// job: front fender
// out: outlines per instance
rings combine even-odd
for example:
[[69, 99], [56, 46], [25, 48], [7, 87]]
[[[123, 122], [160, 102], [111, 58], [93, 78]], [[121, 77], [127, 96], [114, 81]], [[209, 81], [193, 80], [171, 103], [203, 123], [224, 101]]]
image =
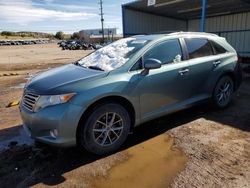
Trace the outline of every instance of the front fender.
[[117, 77], [111, 77], [104, 80], [102, 80], [98, 82], [88, 83], [89, 86], [88, 89], [82, 91], [77, 93], [77, 95], [70, 102], [76, 105], [78, 105], [87, 110], [90, 106], [98, 101], [108, 97], [120, 97], [125, 99], [129, 102], [130, 102], [134, 109], [135, 113], [135, 118], [136, 124], [139, 124], [140, 119], [139, 110], [140, 110], [139, 103], [139, 97], [137, 89], [136, 89], [138, 81], [137, 76], [132, 76], [128, 74], [129, 75], [125, 75]]

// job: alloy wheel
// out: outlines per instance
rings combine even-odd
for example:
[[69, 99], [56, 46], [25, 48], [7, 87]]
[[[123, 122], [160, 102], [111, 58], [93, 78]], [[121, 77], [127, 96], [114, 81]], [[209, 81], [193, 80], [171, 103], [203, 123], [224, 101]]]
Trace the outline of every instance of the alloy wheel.
[[98, 145], [102, 146], [106, 146], [111, 145], [117, 141], [120, 137], [122, 133], [123, 129], [123, 121], [120, 115], [114, 112], [108, 112], [100, 116], [100, 118], [96, 121], [94, 126], [93, 129], [93, 133], [95, 141]]
[[216, 98], [219, 105], [224, 105], [228, 103], [229, 102], [233, 91], [232, 84], [229, 80], [225, 80], [224, 82], [220, 83], [220, 84], [217, 91]]

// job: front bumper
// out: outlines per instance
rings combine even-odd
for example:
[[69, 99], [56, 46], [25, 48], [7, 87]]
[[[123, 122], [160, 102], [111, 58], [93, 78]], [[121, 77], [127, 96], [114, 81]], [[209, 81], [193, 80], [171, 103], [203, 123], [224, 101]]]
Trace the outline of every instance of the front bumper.
[[[19, 106], [20, 112], [23, 122], [23, 126], [27, 134], [32, 138], [38, 141], [51, 145], [62, 147], [68, 147], [76, 145], [76, 132], [79, 121], [84, 110], [81, 106], [76, 105], [68, 103], [47, 107], [43, 109], [38, 112], [32, 112], [26, 109], [23, 105], [21, 100]], [[51, 130], [57, 130], [58, 134], [56, 138], [51, 135]]]

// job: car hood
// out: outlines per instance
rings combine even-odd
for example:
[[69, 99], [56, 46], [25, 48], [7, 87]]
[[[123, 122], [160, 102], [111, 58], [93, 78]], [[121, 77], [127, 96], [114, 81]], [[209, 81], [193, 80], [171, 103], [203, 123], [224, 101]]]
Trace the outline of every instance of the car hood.
[[105, 76], [109, 73], [107, 72], [89, 69], [79, 66], [77, 66], [73, 64], [68, 64], [70, 65], [65, 65], [60, 67], [51, 69], [47, 71], [41, 73], [36, 76], [30, 80], [25, 89], [26, 89], [32, 92], [32, 91], [38, 94], [49, 94], [57, 88], [77, 82], [97, 77], [103, 77]]

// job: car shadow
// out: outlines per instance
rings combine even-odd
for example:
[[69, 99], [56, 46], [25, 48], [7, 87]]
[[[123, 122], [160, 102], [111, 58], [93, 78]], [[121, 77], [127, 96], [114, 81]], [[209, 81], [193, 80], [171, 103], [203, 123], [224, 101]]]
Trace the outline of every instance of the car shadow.
[[[9, 187], [18, 185], [26, 187], [42, 183], [46, 185], [57, 185], [67, 180], [63, 176], [63, 174], [85, 165], [92, 163], [95, 161], [108, 156], [99, 156], [93, 155], [85, 151], [82, 151], [75, 147], [67, 149], [58, 149], [45, 146], [36, 147], [32, 146], [10, 146], [9, 150], [4, 151], [0, 156], [0, 183], [4, 187]], [[246, 78], [239, 90], [235, 95], [232, 103], [228, 108], [221, 110], [217, 110], [208, 103], [201, 104], [196, 106], [146, 123], [134, 129], [134, 133], [130, 135], [126, 142], [119, 151], [122, 151], [155, 137], [166, 132], [171, 129], [178, 127], [196, 120], [202, 118], [239, 129], [243, 131], [250, 131], [250, 78]], [[13, 171], [12, 167], [16, 167], [21, 170]], [[8, 132], [8, 130], [0, 130], [0, 136], [2, 131]], [[11, 166], [11, 170], [9, 171], [7, 167]], [[30, 174], [32, 174], [31, 178], [27, 178]], [[21, 127], [15, 127], [15, 129], [19, 129]], [[7, 168], [4, 171], [3, 168]]]

